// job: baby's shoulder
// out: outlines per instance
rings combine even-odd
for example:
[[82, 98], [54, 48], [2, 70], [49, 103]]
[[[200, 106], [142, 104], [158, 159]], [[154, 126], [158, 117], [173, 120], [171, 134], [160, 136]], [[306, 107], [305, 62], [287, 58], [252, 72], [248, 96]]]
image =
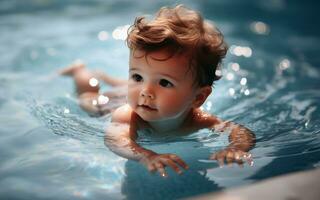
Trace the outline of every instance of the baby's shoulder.
[[124, 105], [119, 107], [112, 113], [112, 117], [111, 121], [113, 122], [124, 123], [128, 123], [132, 120], [131, 119], [133, 112], [132, 108], [127, 104]]
[[205, 112], [199, 109], [195, 111], [193, 115], [193, 125], [198, 127], [205, 128], [212, 128], [222, 123], [223, 121], [216, 116], [213, 115]]

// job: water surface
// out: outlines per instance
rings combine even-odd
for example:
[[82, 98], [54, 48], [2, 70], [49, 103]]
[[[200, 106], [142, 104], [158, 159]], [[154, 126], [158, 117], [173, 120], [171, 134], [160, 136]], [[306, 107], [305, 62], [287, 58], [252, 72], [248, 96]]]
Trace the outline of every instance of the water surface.
[[[310, 1], [286, 1], [282, 0], [262, 1], [176, 1], [198, 10], [207, 18], [214, 21], [224, 34], [230, 48], [224, 63], [223, 78], [215, 84], [213, 93], [203, 107], [207, 111], [224, 119], [240, 123], [255, 131], [258, 141], [252, 152], [254, 159], [254, 166], [219, 168], [216, 162], [207, 160], [210, 154], [228, 145], [226, 134], [220, 136], [204, 129], [185, 138], [166, 138], [162, 140], [140, 139], [143, 145], [158, 152], [167, 152], [179, 154], [191, 167], [180, 177], [169, 170], [169, 178], [165, 179], [159, 176], [150, 174], [140, 165], [115, 155], [106, 148], [103, 142], [104, 128], [110, 120], [108, 115], [100, 118], [91, 117], [77, 106], [73, 83], [71, 79], [55, 76], [56, 71], [76, 59], [83, 59], [90, 69], [99, 69], [115, 76], [127, 78], [128, 52], [121, 34], [137, 15], [153, 13], [163, 5], [173, 5], [172, 1], [89, 1], [85, 0], [79, 1], [35, 1], [13, 1], [5, 0], [0, 2], [0, 43], [0, 158], [0, 199], [125, 199], [176, 199], [248, 184], [279, 175], [316, 168], [320, 166], [319, 102], [320, 98], [319, 39], [319, 28], [315, 24], [314, 14], [319, 3]], [[104, 90], [110, 89], [107, 85]]]

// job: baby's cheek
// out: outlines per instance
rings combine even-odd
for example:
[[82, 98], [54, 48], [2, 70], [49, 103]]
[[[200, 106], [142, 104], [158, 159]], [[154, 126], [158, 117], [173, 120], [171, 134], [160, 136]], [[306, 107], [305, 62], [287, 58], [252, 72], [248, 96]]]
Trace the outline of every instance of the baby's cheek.
[[133, 106], [136, 102], [137, 100], [135, 99], [137, 99], [134, 91], [128, 91], [128, 93], [127, 100], [129, 105]]
[[182, 110], [183, 110], [185, 106], [182, 104], [184, 103], [175, 98], [170, 98], [172, 99], [167, 100], [162, 106], [166, 112], [167, 113], [173, 115], [177, 114], [178, 113]]

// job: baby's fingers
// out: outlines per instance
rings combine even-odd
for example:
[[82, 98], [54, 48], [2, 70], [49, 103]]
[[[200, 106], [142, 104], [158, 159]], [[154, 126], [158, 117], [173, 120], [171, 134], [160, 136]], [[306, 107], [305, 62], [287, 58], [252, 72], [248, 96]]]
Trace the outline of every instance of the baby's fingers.
[[253, 162], [252, 155], [249, 153], [245, 153], [243, 156], [244, 160], [246, 160], [249, 165], [252, 166], [253, 166]]
[[147, 168], [150, 172], [154, 173], [156, 170], [156, 168], [154, 164], [152, 163], [151, 163], [147, 165]]
[[181, 170], [176, 163], [169, 159], [164, 159], [160, 161], [165, 165], [170, 167], [179, 174], [183, 173], [182, 172]]
[[168, 176], [164, 168], [164, 166], [161, 162], [157, 162], [156, 164], [155, 162], [155, 166], [159, 174], [163, 177], [167, 177]]
[[223, 151], [216, 153], [211, 156], [210, 159], [215, 160], [217, 160], [220, 167], [222, 167], [224, 164], [224, 162], [226, 158], [226, 151]]
[[243, 167], [243, 163], [244, 163], [242, 158], [243, 158], [242, 154], [238, 152], [237, 151], [234, 155], [234, 159], [237, 164], [241, 167]]
[[232, 164], [235, 160], [235, 153], [232, 151], [228, 151], [226, 154], [226, 161], [229, 166], [233, 165]]
[[176, 155], [172, 154], [169, 156], [174, 162], [175, 162], [181, 166], [182, 168], [187, 169], [190, 167], [180, 158]]
[[243, 163], [246, 162], [251, 166], [253, 165], [252, 155], [250, 153], [238, 151], [239, 152], [235, 152], [234, 155], [234, 160], [239, 166], [243, 166]]

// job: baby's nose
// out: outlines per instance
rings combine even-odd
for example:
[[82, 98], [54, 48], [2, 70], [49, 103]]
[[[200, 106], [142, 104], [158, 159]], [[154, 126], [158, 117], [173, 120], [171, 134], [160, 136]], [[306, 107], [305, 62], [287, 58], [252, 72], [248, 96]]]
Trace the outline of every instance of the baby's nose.
[[145, 89], [141, 91], [140, 96], [146, 98], [154, 99], [155, 96], [154, 95], [151, 91]]

